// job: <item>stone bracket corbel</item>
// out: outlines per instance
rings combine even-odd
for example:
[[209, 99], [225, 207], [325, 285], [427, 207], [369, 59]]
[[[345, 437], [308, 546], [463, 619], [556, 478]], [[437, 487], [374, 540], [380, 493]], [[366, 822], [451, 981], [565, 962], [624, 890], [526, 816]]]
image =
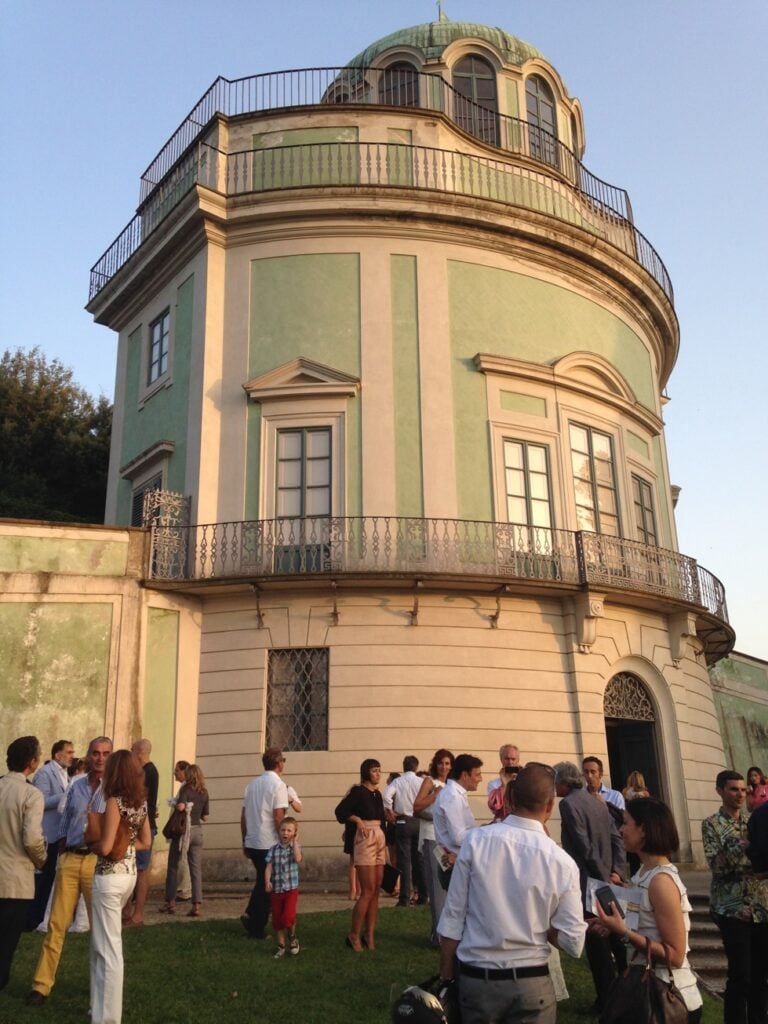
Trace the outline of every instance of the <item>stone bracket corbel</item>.
[[696, 628], [696, 615], [690, 612], [678, 612], [670, 615], [668, 619], [668, 629], [670, 645], [670, 653], [673, 665], [678, 668], [686, 656], [689, 646], [696, 658], [704, 652], [704, 644], [698, 636]]
[[577, 631], [577, 641], [579, 652], [589, 654], [597, 638], [597, 630], [598, 620], [604, 616], [604, 603], [605, 595], [586, 591], [577, 595], [575, 599], [575, 607]]
[[264, 629], [264, 620], [260, 605], [260, 587], [256, 584], [252, 584], [251, 589], [256, 598], [256, 611], [257, 629]]

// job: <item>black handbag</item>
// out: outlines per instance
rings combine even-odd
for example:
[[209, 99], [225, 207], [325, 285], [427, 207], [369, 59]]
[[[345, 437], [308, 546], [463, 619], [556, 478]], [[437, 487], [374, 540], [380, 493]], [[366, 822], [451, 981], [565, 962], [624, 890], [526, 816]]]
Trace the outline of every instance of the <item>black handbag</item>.
[[181, 838], [184, 834], [186, 830], [186, 822], [187, 816], [186, 811], [179, 811], [174, 809], [162, 831], [163, 836], [170, 841]]
[[666, 966], [671, 980], [665, 981], [654, 972], [651, 960], [651, 940], [646, 937], [646, 964], [631, 965], [613, 983], [607, 995], [604, 1008], [599, 1017], [599, 1024], [688, 1024], [688, 1010], [680, 992], [675, 985], [669, 947], [664, 943]]

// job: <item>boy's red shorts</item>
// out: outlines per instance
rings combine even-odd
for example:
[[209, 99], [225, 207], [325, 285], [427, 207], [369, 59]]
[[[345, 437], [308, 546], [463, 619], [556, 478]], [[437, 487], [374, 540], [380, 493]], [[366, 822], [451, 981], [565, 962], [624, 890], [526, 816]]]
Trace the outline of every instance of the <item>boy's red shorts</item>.
[[280, 893], [270, 893], [270, 902], [273, 928], [277, 931], [282, 930], [293, 930], [296, 922], [297, 906], [299, 890], [295, 889]]

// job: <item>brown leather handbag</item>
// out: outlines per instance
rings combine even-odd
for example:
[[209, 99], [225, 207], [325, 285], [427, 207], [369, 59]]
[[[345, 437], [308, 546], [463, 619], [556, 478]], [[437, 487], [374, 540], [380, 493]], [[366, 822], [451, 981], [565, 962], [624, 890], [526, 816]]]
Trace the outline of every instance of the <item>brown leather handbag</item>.
[[688, 1010], [681, 994], [675, 984], [669, 948], [665, 943], [666, 966], [670, 977], [669, 982], [665, 981], [654, 972], [651, 959], [651, 940], [646, 937], [646, 964], [632, 965], [614, 981], [607, 995], [604, 1008], [599, 1018], [599, 1024], [688, 1024]]

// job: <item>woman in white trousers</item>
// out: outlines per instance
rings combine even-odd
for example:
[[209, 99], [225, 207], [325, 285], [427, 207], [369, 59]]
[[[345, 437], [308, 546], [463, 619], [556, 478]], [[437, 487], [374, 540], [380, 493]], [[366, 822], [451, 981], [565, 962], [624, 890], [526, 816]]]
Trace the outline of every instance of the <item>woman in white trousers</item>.
[[151, 840], [142, 767], [133, 753], [127, 750], [118, 750], [110, 755], [105, 771], [103, 785], [106, 806], [101, 825], [101, 838], [91, 846], [98, 855], [92, 890], [91, 964], [91, 1024], [120, 1024], [122, 1016], [123, 972], [122, 928], [122, 910], [130, 897], [136, 882], [135, 849], [148, 849]]

